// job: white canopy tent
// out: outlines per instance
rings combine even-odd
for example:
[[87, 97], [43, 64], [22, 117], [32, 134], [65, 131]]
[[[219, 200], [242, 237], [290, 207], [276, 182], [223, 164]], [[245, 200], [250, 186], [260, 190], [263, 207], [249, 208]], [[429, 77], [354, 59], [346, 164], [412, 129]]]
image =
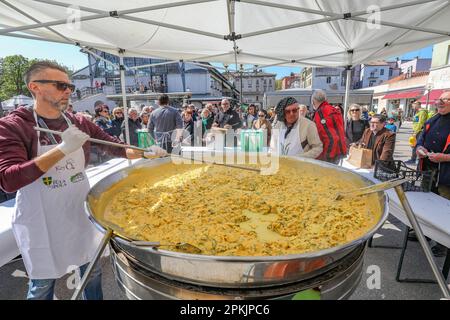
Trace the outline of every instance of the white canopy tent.
[[218, 62], [235, 65], [238, 71], [238, 64], [254, 64], [259, 68], [278, 65], [289, 66], [303, 65], [310, 66], [350, 67], [356, 64], [397, 55], [450, 39], [450, 0], [374, 0], [370, 1], [350, 0], [200, 0], [175, 1], [161, 0], [108, 0], [0, 0], [0, 35], [59, 42], [77, 45], [87, 51], [93, 48], [122, 56], [145, 56], [175, 60]]
[[17, 95], [19, 96], [14, 96], [8, 100], [2, 101], [2, 107], [6, 109], [14, 109], [15, 106], [26, 105], [30, 105], [30, 107], [33, 103], [33, 99], [30, 97], [23, 95]]
[[[77, 45], [87, 51], [93, 48], [119, 55], [124, 109], [126, 105], [123, 56], [146, 56], [175, 60], [218, 62], [235, 65], [238, 71], [238, 64], [254, 64], [260, 68], [279, 65], [292, 66], [296, 65], [342, 67], [347, 67], [347, 86], [345, 104], [347, 108], [351, 66], [369, 61], [398, 55], [450, 39], [450, 0], [248, 0], [151, 0], [107, 0], [0, 0], [0, 35], [58, 42]], [[429, 250], [425, 251], [445, 297], [449, 298], [450, 294]], [[425, 241], [419, 228], [420, 239]], [[128, 139], [128, 125], [125, 132]]]

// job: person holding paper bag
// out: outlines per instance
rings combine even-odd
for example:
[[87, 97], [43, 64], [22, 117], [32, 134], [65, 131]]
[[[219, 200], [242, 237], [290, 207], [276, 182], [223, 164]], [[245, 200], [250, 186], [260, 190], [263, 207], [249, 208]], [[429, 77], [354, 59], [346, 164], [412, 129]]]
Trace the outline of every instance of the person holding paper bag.
[[362, 137], [357, 144], [361, 145], [365, 148], [372, 150], [372, 164], [373, 166], [376, 160], [392, 161], [394, 152], [395, 144], [396, 134], [385, 128], [386, 119], [385, 115], [377, 114], [372, 116], [371, 120], [369, 121], [370, 127], [365, 130]]

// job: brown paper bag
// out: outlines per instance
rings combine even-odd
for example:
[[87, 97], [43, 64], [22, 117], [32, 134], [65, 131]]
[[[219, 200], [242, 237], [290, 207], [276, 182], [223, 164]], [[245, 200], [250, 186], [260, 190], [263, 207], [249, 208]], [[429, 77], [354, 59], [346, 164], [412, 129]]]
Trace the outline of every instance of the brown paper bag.
[[356, 146], [351, 146], [350, 148], [348, 160], [347, 161], [354, 166], [358, 168], [361, 168], [368, 169], [372, 168], [372, 150]]

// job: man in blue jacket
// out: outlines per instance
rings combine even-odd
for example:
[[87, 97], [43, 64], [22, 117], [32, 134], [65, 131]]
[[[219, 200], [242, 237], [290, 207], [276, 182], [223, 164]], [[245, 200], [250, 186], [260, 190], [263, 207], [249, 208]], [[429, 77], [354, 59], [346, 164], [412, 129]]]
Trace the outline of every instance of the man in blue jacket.
[[[444, 92], [436, 102], [438, 113], [427, 121], [417, 143], [416, 153], [420, 160], [419, 165], [419, 170], [432, 170], [436, 172], [435, 180], [433, 184], [432, 191], [445, 198], [450, 200], [450, 92]], [[435, 256], [445, 256], [447, 249], [442, 245], [437, 243], [432, 249]]]
[[417, 155], [420, 159], [419, 165], [421, 170], [433, 170], [437, 172], [434, 186], [432, 191], [437, 193], [443, 197], [450, 200], [450, 91], [443, 93], [436, 103], [438, 114], [427, 121], [417, 143]]

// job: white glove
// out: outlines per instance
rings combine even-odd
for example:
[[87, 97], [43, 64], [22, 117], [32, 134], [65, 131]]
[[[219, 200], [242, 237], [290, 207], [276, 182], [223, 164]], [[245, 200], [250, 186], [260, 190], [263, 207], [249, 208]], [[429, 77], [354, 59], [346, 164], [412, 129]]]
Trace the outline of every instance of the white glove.
[[70, 126], [61, 134], [62, 141], [57, 148], [66, 155], [70, 154], [82, 147], [83, 145], [90, 137], [85, 133], [80, 130], [75, 126]]
[[146, 158], [159, 157], [163, 157], [167, 155], [167, 151], [155, 145], [152, 145], [147, 152], [144, 152], [144, 157]]

